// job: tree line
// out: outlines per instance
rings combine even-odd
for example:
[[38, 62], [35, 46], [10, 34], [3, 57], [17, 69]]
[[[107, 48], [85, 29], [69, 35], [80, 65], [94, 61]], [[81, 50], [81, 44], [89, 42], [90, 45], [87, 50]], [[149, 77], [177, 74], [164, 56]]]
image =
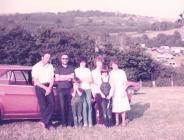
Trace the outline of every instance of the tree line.
[[20, 27], [16, 27], [10, 30], [0, 29], [1, 34], [0, 35], [0, 64], [12, 64], [29, 65], [33, 65], [40, 60], [40, 55], [39, 55], [41, 51], [46, 50], [50, 51], [52, 58], [52, 62], [56, 67], [59, 63], [58, 55], [59, 57], [61, 52], [67, 52], [71, 59], [71, 63], [77, 67], [77, 62], [80, 56], [87, 57], [88, 63], [89, 68], [94, 69], [94, 58], [98, 55], [104, 55], [106, 62], [104, 63], [109, 64], [111, 58], [116, 57], [120, 63], [120, 67], [124, 69], [127, 73], [129, 79], [137, 81], [141, 80], [148, 80], [155, 79], [163, 75], [164, 71], [169, 77], [173, 72], [173, 70], [168, 69], [152, 59], [149, 54], [146, 54], [143, 48], [138, 45], [131, 45], [128, 49], [121, 50], [117, 48], [113, 48], [111, 44], [107, 44], [104, 48], [100, 48], [99, 50], [96, 50], [95, 40], [91, 39], [90, 36], [69, 31], [62, 30], [58, 30], [47, 28], [41, 29], [36, 33], [31, 33], [24, 29]]

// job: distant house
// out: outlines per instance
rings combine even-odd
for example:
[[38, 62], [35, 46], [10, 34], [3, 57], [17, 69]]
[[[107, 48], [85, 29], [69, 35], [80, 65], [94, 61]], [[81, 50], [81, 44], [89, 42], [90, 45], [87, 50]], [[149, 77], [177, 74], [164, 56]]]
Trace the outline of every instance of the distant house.
[[172, 55], [168, 53], [164, 53], [157, 56], [158, 61], [159, 60], [166, 60], [173, 59], [173, 55]]
[[145, 48], [147, 46], [144, 44], [140, 44], [140, 47]]
[[168, 46], [160, 46], [160, 49], [166, 50], [170, 50], [170, 47]]
[[184, 52], [184, 47], [170, 47], [170, 52], [172, 53], [179, 54], [183, 52]]

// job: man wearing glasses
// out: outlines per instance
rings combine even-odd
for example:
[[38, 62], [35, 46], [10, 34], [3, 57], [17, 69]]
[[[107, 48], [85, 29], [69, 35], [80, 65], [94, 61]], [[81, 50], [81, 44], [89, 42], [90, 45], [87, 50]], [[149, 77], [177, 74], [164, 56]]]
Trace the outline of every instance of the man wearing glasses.
[[61, 54], [60, 60], [61, 62], [61, 64], [56, 68], [55, 73], [55, 79], [58, 83], [57, 91], [59, 95], [61, 111], [61, 123], [63, 127], [68, 126], [72, 126], [72, 117], [71, 100], [71, 94], [70, 94], [72, 86], [72, 80], [74, 77], [74, 67], [68, 64], [69, 60], [69, 58], [67, 54]]

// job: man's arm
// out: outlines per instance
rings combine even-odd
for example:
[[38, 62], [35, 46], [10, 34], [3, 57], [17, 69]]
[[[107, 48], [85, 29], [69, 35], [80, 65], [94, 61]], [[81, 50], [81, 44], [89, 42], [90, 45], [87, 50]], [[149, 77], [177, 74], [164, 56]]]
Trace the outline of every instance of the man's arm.
[[49, 84], [48, 91], [47, 89], [45, 95], [49, 95], [51, 93], [54, 82], [54, 77], [53, 77], [50, 82]]
[[34, 85], [37, 86], [38, 86], [44, 89], [45, 91], [47, 87], [41, 83], [39, 81], [37, 78], [33, 78], [34, 82]]
[[72, 81], [70, 80], [74, 78], [74, 73], [72, 73], [67, 75], [63, 75], [55, 74], [56, 79], [55, 77], [56, 82], [57, 81]]

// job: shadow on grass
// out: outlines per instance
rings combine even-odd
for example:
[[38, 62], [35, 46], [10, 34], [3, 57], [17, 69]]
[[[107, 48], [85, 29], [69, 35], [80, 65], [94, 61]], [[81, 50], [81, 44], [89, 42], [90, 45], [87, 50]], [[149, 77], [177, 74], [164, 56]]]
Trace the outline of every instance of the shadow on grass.
[[131, 105], [131, 110], [127, 112], [127, 119], [130, 119], [128, 120], [133, 121], [135, 119], [140, 118], [144, 115], [145, 111], [149, 109], [150, 107], [150, 103], [141, 103], [139, 102]]
[[[32, 123], [36, 122], [37, 123], [41, 121], [38, 119], [24, 119], [22, 120], [0, 120], [0, 125], [6, 125], [14, 123], [21, 123], [28, 122]], [[52, 119], [52, 125], [55, 129], [56, 128], [61, 125], [59, 121], [54, 119]]]
[[135, 92], [134, 95], [139, 95], [146, 94], [148, 93], [142, 92]]
[[35, 120], [29, 119], [25, 119], [21, 120], [2, 120], [0, 121], [0, 125], [4, 125], [13, 123], [18, 122], [39, 122], [39, 120], [35, 119], [37, 120], [33, 119]]
[[[131, 110], [126, 113], [127, 115], [127, 119], [130, 121], [132, 121], [138, 118], [140, 118], [144, 115], [145, 111], [149, 109], [150, 107], [150, 103], [143, 103], [139, 102], [131, 105]], [[17, 122], [15, 123], [24, 122], [38, 122], [41, 120], [35, 119], [27, 119], [23, 120], [2, 120], [0, 121], [0, 125], [4, 125], [13, 123]], [[53, 124], [55, 128], [56, 128], [61, 125], [59, 121], [55, 120], [53, 120], [54, 122]], [[113, 119], [114, 121], [113, 121], [115, 124], [114, 114], [113, 115]], [[94, 114], [94, 112], [92, 113]], [[92, 116], [94, 117], [94, 115]]]

